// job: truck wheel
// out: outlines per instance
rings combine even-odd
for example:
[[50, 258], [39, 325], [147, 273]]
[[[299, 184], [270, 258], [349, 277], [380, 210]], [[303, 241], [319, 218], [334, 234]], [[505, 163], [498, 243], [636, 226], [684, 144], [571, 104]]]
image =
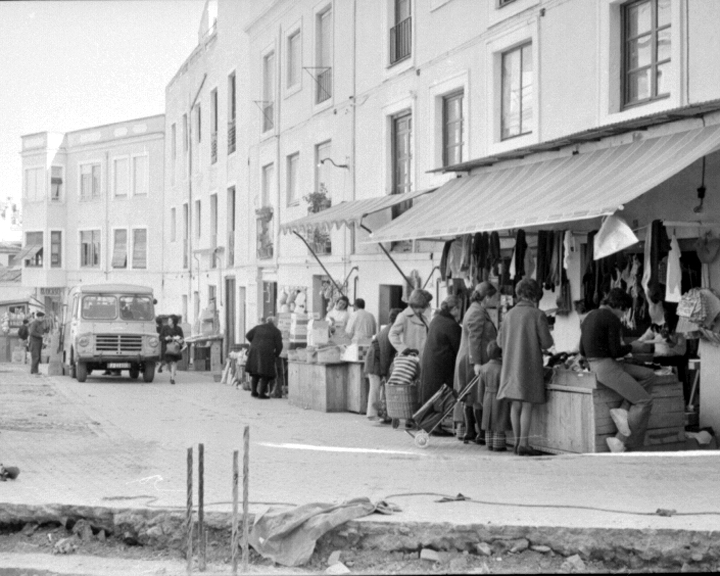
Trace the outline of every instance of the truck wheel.
[[134, 380], [138, 378], [139, 376], [140, 371], [138, 366], [133, 364], [129, 371], [129, 377]]
[[153, 381], [155, 373], [155, 362], [151, 361], [146, 361], [143, 372], [143, 378], [144, 382], [149, 383]]
[[77, 362], [75, 370], [76, 372], [76, 377], [78, 381], [82, 383], [86, 381], [88, 375], [88, 371], [87, 364], [82, 362]]

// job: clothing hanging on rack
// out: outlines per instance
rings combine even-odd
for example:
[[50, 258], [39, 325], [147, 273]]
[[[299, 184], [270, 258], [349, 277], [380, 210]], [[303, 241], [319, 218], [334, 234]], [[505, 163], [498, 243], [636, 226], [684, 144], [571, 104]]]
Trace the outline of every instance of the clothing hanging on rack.
[[521, 279], [526, 275], [525, 262], [525, 257], [528, 250], [528, 245], [526, 239], [526, 235], [524, 229], [519, 229], [517, 232], [513, 258], [515, 265], [514, 273], [511, 272], [514, 278]]
[[440, 262], [439, 268], [440, 270], [441, 280], [445, 281], [448, 277], [448, 261], [450, 250], [454, 240], [449, 240], [444, 243], [443, 249]]
[[680, 302], [682, 293], [681, 288], [682, 279], [681, 258], [681, 253], [679, 244], [673, 232], [670, 243], [671, 248], [668, 256], [666, 280], [666, 291], [665, 300], [669, 302]]

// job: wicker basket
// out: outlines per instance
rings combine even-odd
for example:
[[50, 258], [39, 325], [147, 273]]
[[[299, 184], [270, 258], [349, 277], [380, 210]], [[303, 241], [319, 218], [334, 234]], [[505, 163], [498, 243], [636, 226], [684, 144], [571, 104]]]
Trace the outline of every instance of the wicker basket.
[[418, 398], [418, 394], [417, 385], [413, 384], [407, 385], [394, 385], [390, 384], [385, 387], [387, 410], [388, 416], [393, 419], [411, 419], [417, 408]]

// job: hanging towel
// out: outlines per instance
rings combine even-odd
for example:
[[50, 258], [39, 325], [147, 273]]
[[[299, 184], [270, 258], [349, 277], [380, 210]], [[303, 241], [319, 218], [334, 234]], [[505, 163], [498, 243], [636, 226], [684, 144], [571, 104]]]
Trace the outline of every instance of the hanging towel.
[[665, 282], [665, 300], [668, 302], [679, 302], [682, 295], [682, 291], [681, 287], [682, 281], [682, 269], [680, 266], [680, 246], [674, 233], [670, 241], [670, 253], [668, 256], [667, 276]]
[[564, 249], [563, 268], [568, 271], [569, 263], [569, 257], [571, 252], [574, 252], [574, 240], [571, 230], [566, 230], [564, 237]]

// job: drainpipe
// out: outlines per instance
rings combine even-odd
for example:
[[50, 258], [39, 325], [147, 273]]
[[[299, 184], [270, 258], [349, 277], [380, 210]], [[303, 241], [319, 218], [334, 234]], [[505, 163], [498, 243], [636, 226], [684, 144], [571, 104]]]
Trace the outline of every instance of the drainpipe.
[[[111, 235], [109, 228], [109, 206], [110, 182], [109, 151], [105, 151], [105, 166], [106, 170], [105, 187], [105, 200], [104, 204], [105, 214], [105, 235], [108, 240], [105, 243], [104, 273], [106, 281], [108, 280], [110, 265], [110, 253], [109, 249], [110, 245]], [[126, 243], [126, 251], [129, 244], [129, 237]]]
[[[281, 95], [282, 81], [281, 74], [279, 70], [280, 57], [279, 59], [280, 50], [277, 48], [276, 53], [279, 56], [275, 58], [276, 66], [276, 106], [277, 110], [276, 155], [276, 168], [275, 172], [276, 182], [276, 220], [273, 232], [273, 252], [274, 268], [277, 275], [279, 264], [280, 220], [281, 214], [281, 200], [282, 196], [281, 191], [280, 177], [281, 159], [281, 148], [280, 144], [281, 136], [281, 103], [282, 99]], [[282, 34], [283, 32], [282, 25], [278, 25], [278, 36], [280, 44], [279, 48], [282, 47], [283, 38]]]

